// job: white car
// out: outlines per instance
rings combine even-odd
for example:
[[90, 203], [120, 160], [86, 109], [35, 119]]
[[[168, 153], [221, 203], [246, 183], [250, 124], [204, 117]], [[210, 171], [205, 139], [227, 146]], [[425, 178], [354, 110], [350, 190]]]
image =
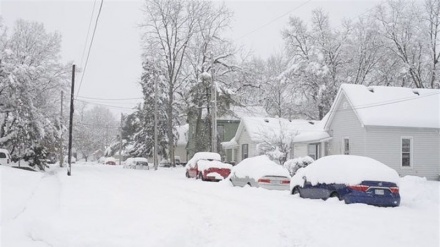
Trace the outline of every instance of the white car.
[[251, 187], [260, 187], [271, 190], [289, 190], [290, 180], [290, 175], [287, 169], [271, 160], [267, 156], [263, 155], [259, 156], [245, 159], [232, 168], [231, 174], [229, 178], [233, 186], [243, 187], [247, 185]]
[[137, 157], [133, 158], [129, 158], [126, 160], [124, 165], [123, 168], [134, 169], [144, 169], [149, 170], [149, 166], [148, 161], [146, 158], [140, 157]]
[[9, 165], [11, 162], [11, 158], [8, 150], [4, 149], [0, 149], [0, 165]]

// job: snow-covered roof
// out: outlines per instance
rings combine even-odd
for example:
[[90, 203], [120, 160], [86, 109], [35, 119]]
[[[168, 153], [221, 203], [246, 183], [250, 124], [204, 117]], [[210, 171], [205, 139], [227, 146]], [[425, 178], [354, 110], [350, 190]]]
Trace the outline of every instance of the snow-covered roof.
[[440, 90], [436, 89], [417, 89], [397, 87], [374, 86], [368, 87], [361, 85], [347, 84], [343, 84], [340, 89], [330, 112], [332, 116], [338, 110], [338, 106], [343, 94], [363, 125], [368, 126], [383, 126], [406, 127], [429, 128], [440, 128]]
[[221, 143], [224, 148], [233, 148], [238, 145], [237, 140], [240, 136], [242, 132], [245, 128], [249, 136], [252, 141], [258, 143], [267, 140], [268, 138], [272, 139], [289, 138], [296, 143], [296, 137], [306, 133], [316, 133], [312, 136], [302, 136], [303, 141], [308, 137], [313, 137], [313, 140], [318, 140], [321, 138], [329, 138], [328, 134], [325, 133], [319, 121], [312, 121], [299, 119], [291, 120], [280, 118], [271, 118], [249, 117], [242, 118], [236, 134], [230, 141]]

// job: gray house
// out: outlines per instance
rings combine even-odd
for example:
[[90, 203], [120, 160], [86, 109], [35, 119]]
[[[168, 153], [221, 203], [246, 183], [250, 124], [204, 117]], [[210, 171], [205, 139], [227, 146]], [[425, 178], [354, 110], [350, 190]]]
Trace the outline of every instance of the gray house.
[[322, 151], [323, 155], [342, 154], [360, 155], [376, 159], [396, 170], [401, 176], [410, 175], [425, 177], [431, 180], [439, 180], [440, 168], [440, 90], [430, 89], [418, 89], [376, 86], [368, 87], [361, 85], [343, 84], [339, 90], [335, 100], [324, 124], [324, 130], [328, 132], [332, 139], [325, 143]]

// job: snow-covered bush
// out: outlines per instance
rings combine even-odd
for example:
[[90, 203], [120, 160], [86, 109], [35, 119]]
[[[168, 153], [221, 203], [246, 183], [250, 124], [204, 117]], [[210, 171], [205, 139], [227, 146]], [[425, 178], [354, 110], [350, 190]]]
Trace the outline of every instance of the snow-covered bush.
[[47, 166], [46, 161], [47, 151], [45, 147], [39, 144], [35, 144], [32, 148], [27, 149], [25, 155], [24, 153], [23, 159], [28, 162], [30, 167], [34, 167], [36, 166], [42, 171], [44, 171]]
[[311, 163], [314, 162], [313, 158], [312, 158], [308, 156], [304, 156], [306, 157], [301, 157], [293, 159], [288, 160], [284, 163], [284, 167], [288, 170], [291, 176], [293, 176], [296, 172], [297, 170], [301, 168], [306, 167]]

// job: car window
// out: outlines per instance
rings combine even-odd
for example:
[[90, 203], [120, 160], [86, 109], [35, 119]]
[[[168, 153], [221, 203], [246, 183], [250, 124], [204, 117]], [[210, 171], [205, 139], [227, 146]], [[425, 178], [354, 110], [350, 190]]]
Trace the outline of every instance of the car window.
[[0, 152], [0, 158], [7, 158], [6, 153]]

